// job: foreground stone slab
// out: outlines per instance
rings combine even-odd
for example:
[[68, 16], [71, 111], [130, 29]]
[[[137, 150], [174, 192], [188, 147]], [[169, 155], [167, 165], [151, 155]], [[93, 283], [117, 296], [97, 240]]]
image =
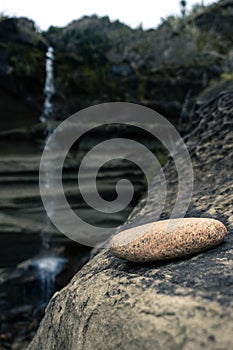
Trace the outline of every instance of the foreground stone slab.
[[183, 219], [178, 219], [159, 221], [135, 227], [121, 232], [114, 236], [110, 242], [110, 251], [117, 257], [134, 262], [145, 262], [169, 259], [181, 257], [203, 251], [213, 247], [220, 243], [224, 238], [227, 232], [226, 228], [220, 221], [207, 218], [185, 218]]

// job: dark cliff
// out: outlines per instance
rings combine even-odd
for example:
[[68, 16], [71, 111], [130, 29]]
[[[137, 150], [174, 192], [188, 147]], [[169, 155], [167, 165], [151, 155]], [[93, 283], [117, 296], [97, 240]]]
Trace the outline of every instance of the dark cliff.
[[[55, 82], [57, 94], [54, 98], [57, 119], [63, 119], [76, 111], [94, 104], [115, 101], [136, 102], [153, 108], [177, 124], [181, 114], [185, 124], [195, 101], [200, 92], [220, 82], [229, 84], [232, 79], [233, 45], [231, 31], [233, 0], [219, 2], [207, 7], [201, 7], [183, 19], [178, 17], [167, 17], [158, 28], [145, 31], [140, 28], [134, 30], [118, 21], [110, 22], [108, 17], [99, 18], [96, 16], [84, 17], [71, 23], [64, 28], [52, 27], [46, 32], [39, 33], [33, 22], [24, 18], [1, 18], [0, 24], [1, 50], [1, 94], [3, 117], [1, 123], [4, 128], [10, 127], [10, 120], [5, 117], [11, 113], [13, 126], [21, 126], [20, 115], [25, 114], [25, 123], [30, 112], [34, 123], [38, 119], [43, 101], [44, 66], [46, 46], [53, 45], [55, 52]], [[19, 108], [10, 108], [12, 102]]]
[[83, 18], [70, 24], [64, 28], [51, 27], [45, 35], [55, 48], [57, 64], [56, 84], [58, 88], [58, 109], [61, 117], [67, 116], [79, 109], [98, 103], [109, 101], [119, 101], [138, 102], [156, 110], [177, 124], [180, 114], [187, 117], [198, 94], [210, 85], [214, 85], [217, 81], [232, 79], [232, 43], [231, 28], [233, 1], [218, 3], [195, 12], [183, 19], [172, 17], [167, 18], [157, 29], [145, 31], [140, 29], [133, 30], [117, 21], [111, 23], [107, 17], [99, 18], [95, 16]]
[[33, 22], [25, 18], [1, 18], [0, 23], [0, 97], [1, 120], [0, 123], [1, 130], [8, 130], [13, 128], [26, 127], [34, 124], [38, 122], [38, 117], [41, 111], [41, 107], [43, 103], [43, 88], [45, 76], [44, 67], [45, 55], [48, 43], [44, 37], [37, 32]]

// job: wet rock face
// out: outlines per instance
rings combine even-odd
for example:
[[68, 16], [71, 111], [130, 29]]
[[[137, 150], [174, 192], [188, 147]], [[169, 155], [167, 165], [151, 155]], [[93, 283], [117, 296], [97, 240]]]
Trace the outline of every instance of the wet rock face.
[[[112, 256], [110, 252], [104, 250], [96, 256], [76, 275], [68, 286], [52, 298], [38, 332], [28, 350], [38, 350], [44, 348], [62, 350], [67, 347], [72, 350], [83, 349], [87, 350], [98, 349], [167, 349], [209, 349], [214, 350], [232, 348], [232, 324], [233, 312], [232, 291], [233, 281], [232, 268], [233, 254], [232, 245], [233, 241], [232, 190], [232, 166], [233, 162], [232, 133], [233, 91], [223, 93], [206, 104], [197, 104], [193, 116], [194, 124], [186, 139], [193, 163], [195, 182], [191, 204], [186, 217], [210, 217], [221, 220], [228, 228], [228, 234], [223, 244], [206, 252], [189, 257], [171, 261], [142, 264], [130, 263]], [[153, 200], [156, 189], [156, 178], [154, 178], [154, 188], [149, 195], [150, 206], [146, 212], [142, 209], [145, 201], [142, 200], [125, 225], [124, 229], [148, 223], [151, 219], [156, 205]], [[173, 184], [168, 187], [167, 204], [162, 217], [168, 219], [176, 197], [176, 171], [170, 161], [165, 168], [168, 184]]]

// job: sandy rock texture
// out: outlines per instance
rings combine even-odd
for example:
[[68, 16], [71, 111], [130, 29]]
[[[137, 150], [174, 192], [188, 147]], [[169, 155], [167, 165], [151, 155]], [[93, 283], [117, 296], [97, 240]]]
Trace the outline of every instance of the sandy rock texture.
[[[192, 117], [194, 123], [186, 140], [191, 154], [195, 177], [194, 191], [187, 217], [210, 217], [221, 220], [229, 230], [224, 243], [208, 251], [188, 257], [169, 261], [139, 264], [132, 263], [113, 257], [109, 251], [103, 250], [92, 259], [72, 280], [69, 285], [52, 298], [47, 308], [46, 313], [37, 334], [27, 350], [83, 350], [104, 349], [139, 350], [165, 350], [194, 350], [201, 349], [218, 350], [232, 349], [233, 315], [233, 247], [232, 227], [233, 221], [232, 211], [233, 195], [232, 191], [233, 137], [232, 128], [233, 92], [228, 90], [205, 104], [197, 104]], [[156, 203], [152, 200], [156, 190], [156, 178], [154, 179], [154, 188], [149, 195], [150, 206], [146, 212], [143, 208], [145, 200], [142, 200], [125, 225], [124, 229], [147, 223], [153, 216]], [[170, 161], [164, 170], [168, 178], [169, 187], [166, 205], [162, 217], [168, 218], [175, 199], [177, 182], [174, 164]]]
[[226, 228], [220, 221], [207, 218], [179, 218], [181, 219], [161, 220], [156, 222], [138, 226], [137, 227], [122, 231], [113, 237], [109, 246], [111, 252], [117, 257], [131, 261], [138, 262], [145, 262], [170, 259], [181, 257], [203, 251], [213, 247], [221, 242], [224, 238], [227, 232]]

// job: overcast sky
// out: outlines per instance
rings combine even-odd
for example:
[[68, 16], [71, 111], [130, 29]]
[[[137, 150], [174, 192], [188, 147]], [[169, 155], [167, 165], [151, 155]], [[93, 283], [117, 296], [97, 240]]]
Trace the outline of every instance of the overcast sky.
[[[142, 23], [144, 29], [155, 27], [160, 23], [160, 19], [172, 14], [180, 14], [180, 0], [139, 0], [119, 0], [115, 1], [109, 0], [84, 0], [80, 1], [76, 0], [55, 1], [43, 0], [0, 0], [0, 11], [11, 16], [25, 16], [34, 20], [41, 29], [46, 30], [50, 25], [59, 26], [64, 26], [73, 20], [81, 17], [84, 15], [89, 15], [96, 14], [100, 16], [108, 15], [112, 21], [118, 19], [134, 28]], [[187, 0], [188, 8], [191, 8], [193, 4], [200, 3], [202, 0]], [[215, 2], [212, 0], [204, 0], [205, 5]]]

